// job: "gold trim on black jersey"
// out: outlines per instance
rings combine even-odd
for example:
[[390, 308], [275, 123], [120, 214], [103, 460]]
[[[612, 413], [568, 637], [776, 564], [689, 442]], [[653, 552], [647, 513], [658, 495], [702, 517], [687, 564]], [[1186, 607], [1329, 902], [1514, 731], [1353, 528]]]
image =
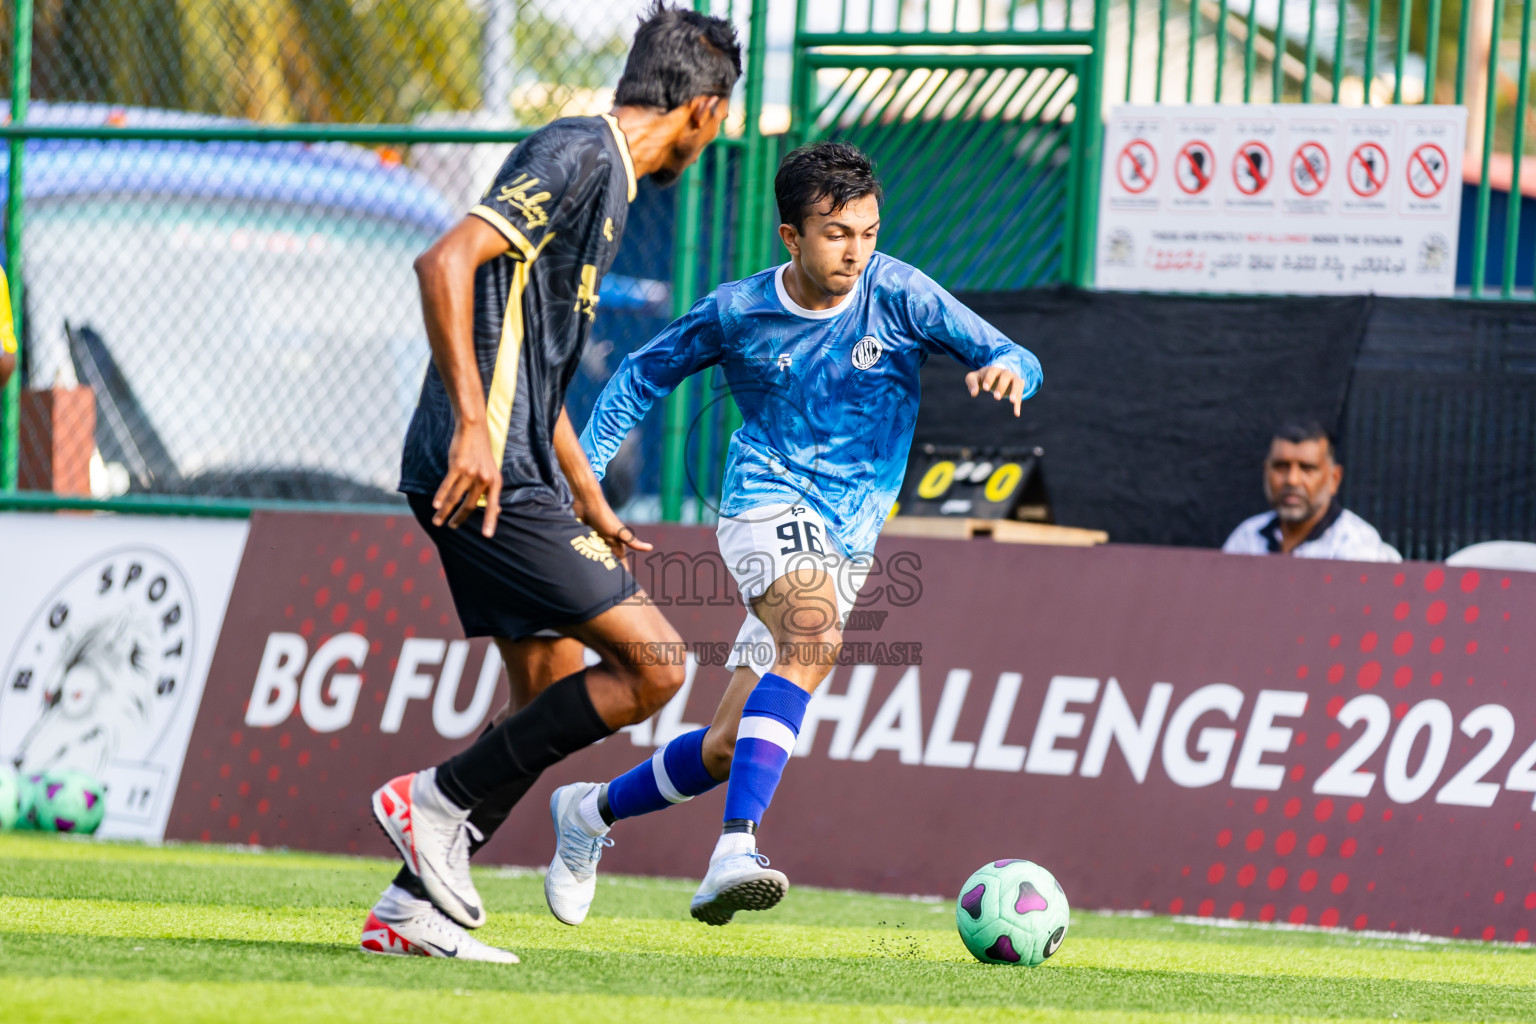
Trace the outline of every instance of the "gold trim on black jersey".
[[477, 205], [469, 213], [486, 221], [499, 231], [513, 246], [507, 250], [507, 255], [520, 254], [524, 261], [531, 262], [537, 251], [524, 235], [500, 213], [492, 208], [484, 205]]
[[16, 354], [18, 349], [12, 306], [10, 301], [8, 280], [3, 269], [0, 269], [0, 354]]
[[488, 428], [495, 464], [502, 465], [509, 433], [511, 411], [515, 401], [521, 352], [525, 334], [522, 303], [532, 264], [544, 247], [556, 236], [556, 232], [548, 232], [537, 247], [531, 247], [525, 261], [514, 260], [512, 277], [492, 379], [486, 400]]
[[628, 195], [628, 201], [633, 202], [637, 193], [637, 179], [626, 137], [614, 116], [605, 113], [601, 115], [611, 129], [622, 158], [627, 177]]
[[530, 262], [514, 261], [512, 278], [492, 380], [486, 399], [487, 423], [494, 463], [501, 468], [508, 438], [511, 411], [515, 399], [519, 364], [524, 335], [522, 300], [527, 283]]

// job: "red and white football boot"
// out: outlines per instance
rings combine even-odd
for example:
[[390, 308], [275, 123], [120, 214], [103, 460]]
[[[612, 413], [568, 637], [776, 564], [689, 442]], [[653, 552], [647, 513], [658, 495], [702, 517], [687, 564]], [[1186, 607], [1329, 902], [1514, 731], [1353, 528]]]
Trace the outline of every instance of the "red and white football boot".
[[391, 906], [387, 896], [369, 914], [362, 931], [360, 947], [364, 952], [388, 955], [435, 957], [509, 964], [517, 964], [520, 960], [515, 954], [479, 941], [427, 902], [420, 900], [396, 900]]
[[479, 832], [467, 822], [468, 812], [456, 807], [435, 784], [435, 768], [394, 778], [372, 795], [372, 811], [384, 832], [400, 853], [408, 869], [419, 878], [434, 904], [451, 918], [469, 929], [483, 925], [486, 913], [469, 873], [469, 846], [471, 837], [481, 838]]

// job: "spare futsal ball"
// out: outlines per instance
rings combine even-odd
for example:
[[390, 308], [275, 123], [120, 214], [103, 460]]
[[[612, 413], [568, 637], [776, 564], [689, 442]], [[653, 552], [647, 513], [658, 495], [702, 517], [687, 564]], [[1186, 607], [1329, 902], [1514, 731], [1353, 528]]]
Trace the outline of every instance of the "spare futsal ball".
[[0, 766], [0, 830], [16, 828], [21, 812], [21, 779], [11, 766]]
[[41, 774], [17, 774], [18, 789], [18, 817], [15, 825], [16, 829], [34, 829], [38, 827], [35, 816], [36, 798], [42, 779]]
[[81, 772], [71, 771], [51, 771], [44, 773], [35, 786], [33, 816], [39, 830], [89, 834], [95, 832], [102, 822], [105, 810], [105, 789], [98, 780]]

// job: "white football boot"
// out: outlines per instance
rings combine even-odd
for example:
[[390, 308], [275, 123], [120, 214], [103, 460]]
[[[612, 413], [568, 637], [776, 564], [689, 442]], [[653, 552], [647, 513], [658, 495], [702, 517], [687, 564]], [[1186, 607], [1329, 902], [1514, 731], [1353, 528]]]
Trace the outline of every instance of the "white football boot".
[[478, 830], [467, 822], [468, 812], [455, 807], [435, 784], [435, 768], [393, 779], [373, 794], [372, 808], [381, 828], [398, 849], [408, 869], [419, 878], [436, 907], [468, 929], [479, 927], [486, 921], [485, 910], [469, 874], [469, 846], [471, 838], [482, 839]]
[[690, 913], [695, 919], [714, 926], [728, 924], [737, 910], [768, 910], [782, 900], [789, 888], [787, 877], [781, 872], [769, 868], [769, 860], [752, 847], [729, 849], [724, 840], [732, 837], [722, 837], [722, 846], [711, 860], [708, 871], [690, 905]]
[[519, 958], [511, 952], [480, 942], [427, 901], [418, 899], [392, 885], [371, 911], [362, 931], [360, 947], [364, 952], [387, 955], [435, 957], [509, 964], [519, 964]]
[[572, 926], [580, 925], [588, 914], [595, 895], [597, 865], [604, 847], [613, 846], [613, 840], [607, 837], [607, 827], [597, 833], [580, 811], [582, 800], [600, 784], [592, 783], [574, 783], [556, 789], [550, 798], [550, 811], [557, 840], [557, 851], [546, 874], [544, 888], [547, 905], [557, 920]]

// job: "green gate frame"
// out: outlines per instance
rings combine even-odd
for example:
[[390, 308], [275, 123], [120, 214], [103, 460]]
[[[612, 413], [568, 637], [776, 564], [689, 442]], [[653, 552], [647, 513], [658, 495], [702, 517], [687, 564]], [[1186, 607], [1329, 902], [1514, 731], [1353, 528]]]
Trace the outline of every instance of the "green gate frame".
[[[811, 140], [814, 133], [817, 71], [824, 68], [872, 69], [1064, 69], [1077, 78], [1078, 92], [1074, 99], [1075, 119], [1071, 136], [1071, 176], [1069, 181], [1060, 282], [1089, 287], [1093, 279], [1093, 241], [1095, 237], [1100, 151], [1102, 145], [1103, 61], [1108, 33], [1109, 0], [1095, 0], [1091, 29], [932, 31], [927, 28], [930, 12], [940, 0], [926, 0], [921, 30], [812, 32], [806, 29], [810, 0], [797, 0], [796, 28], [793, 49], [790, 138], [795, 146]], [[853, 0], [837, 0], [844, 23]], [[1016, 4], [1009, 7], [1009, 25], [1013, 24]]]
[[[744, 77], [744, 129], [740, 138], [719, 140], [680, 179], [674, 235], [672, 315], [680, 318], [698, 298], [729, 278], [740, 279], [756, 271], [768, 257], [765, 250], [770, 234], [765, 181], [771, 181], [775, 146], [761, 133], [768, 0], [740, 0], [749, 6], [749, 29]], [[660, 520], [667, 522], [683, 522], [688, 481], [687, 449], [690, 433], [697, 439], [692, 522], [704, 523], [713, 514], [709, 507], [723, 471], [725, 444], [741, 423], [739, 410], [727, 392], [720, 401], [710, 402], [709, 378], [686, 378], [664, 401]], [[709, 251], [702, 260], [699, 250], [700, 227], [705, 221], [703, 186], [707, 165], [710, 178]], [[731, 194], [728, 153], [737, 150], [739, 175], [733, 222], [728, 208]], [[710, 0], [693, 0], [696, 10], [710, 11]], [[735, 250], [729, 252], [726, 243], [728, 220]], [[735, 0], [728, 0], [727, 13], [733, 12]]]
[[[1065, 71], [1076, 80], [1080, 91], [1073, 104], [1078, 106], [1091, 91], [1096, 62], [1092, 53], [967, 53], [950, 55], [923, 53], [852, 54], [811, 50], [805, 54], [804, 65], [808, 73], [825, 68], [856, 70], [980, 70]], [[1092, 224], [1097, 175], [1096, 152], [1103, 128], [1097, 115], [1086, 116], [1080, 106], [1068, 133], [1069, 153], [1063, 215], [1061, 275], [1057, 281], [1041, 282], [1086, 285], [1092, 280]], [[814, 121], [818, 113], [806, 95], [797, 120], [796, 144], [808, 141], [815, 135]], [[1030, 172], [1030, 184], [1042, 177], [1043, 162]], [[924, 214], [939, 215], [937, 210], [923, 210]], [[933, 139], [932, 143], [937, 149], [941, 140]]]

